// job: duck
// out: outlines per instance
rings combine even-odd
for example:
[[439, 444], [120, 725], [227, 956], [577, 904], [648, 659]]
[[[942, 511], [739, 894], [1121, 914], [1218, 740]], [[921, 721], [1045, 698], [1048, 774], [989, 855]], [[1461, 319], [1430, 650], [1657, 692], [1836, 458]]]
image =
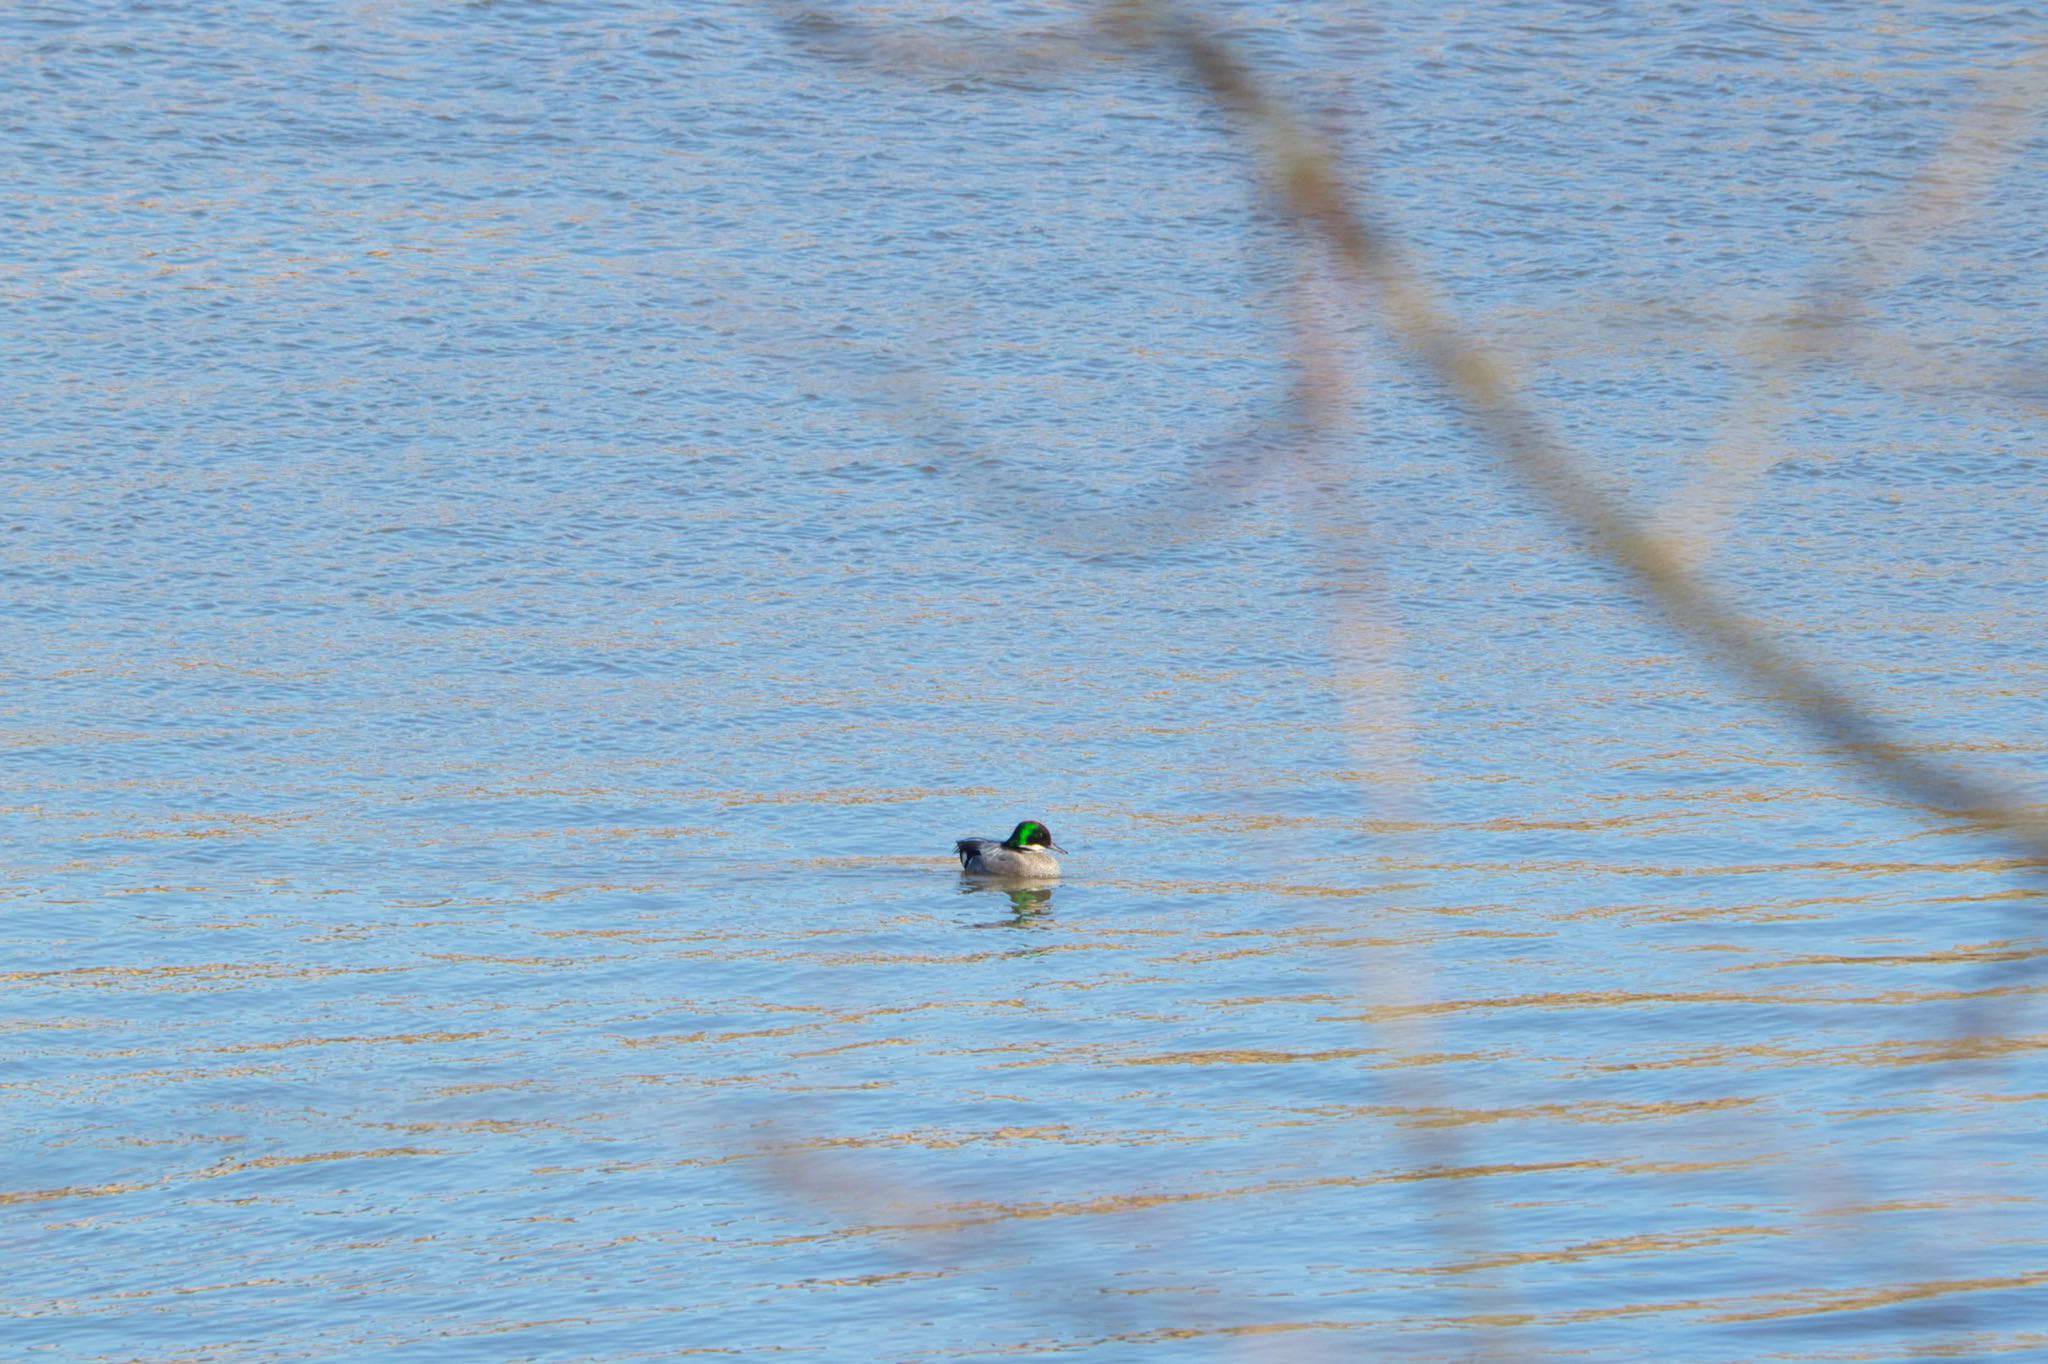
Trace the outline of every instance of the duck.
[[1047, 826], [1035, 820], [1024, 820], [1017, 825], [1007, 840], [965, 838], [956, 841], [956, 850], [964, 873], [1016, 878], [1050, 879], [1060, 876], [1060, 865], [1053, 852], [1066, 852], [1055, 843]]

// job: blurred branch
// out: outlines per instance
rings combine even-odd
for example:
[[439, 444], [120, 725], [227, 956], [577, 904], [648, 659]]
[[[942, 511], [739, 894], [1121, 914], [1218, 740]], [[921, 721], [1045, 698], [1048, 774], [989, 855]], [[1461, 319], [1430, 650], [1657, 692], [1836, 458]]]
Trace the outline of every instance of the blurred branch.
[[1757, 332], [1741, 349], [1751, 360], [1748, 391], [1729, 399], [1731, 418], [1708, 444], [1700, 474], [1660, 509], [1653, 528], [1693, 570], [1706, 562], [1761, 476], [1778, 461], [1768, 450], [1771, 434], [1784, 422], [1792, 372], [1804, 361], [1829, 359], [1857, 350], [1866, 326], [1866, 300], [1904, 274], [1925, 242], [1971, 218], [2001, 173], [2019, 158], [2027, 125], [2040, 112], [2038, 60], [2002, 70], [1988, 82], [1988, 90], [1957, 123], [1890, 210], [1867, 225], [1849, 251], [1848, 267], [1832, 285], [1821, 279], [1809, 292], [1809, 302]]
[[1133, 0], [1116, 10], [1122, 35], [1179, 54], [1211, 97], [1241, 120], [1260, 147], [1262, 163], [1284, 210], [1310, 235], [1322, 241], [1355, 284], [1372, 292], [1370, 301], [1419, 367], [1439, 383], [1495, 456], [1543, 499], [1559, 519], [1582, 530], [1677, 627], [1745, 673], [1866, 777], [1912, 801], [1996, 831], [2034, 860], [2048, 864], [2048, 823], [1993, 783], [1931, 761], [1896, 741], [1880, 723], [1806, 661], [1761, 635], [1727, 602], [1700, 580], [1666, 539], [1650, 532], [1621, 501], [1603, 489], [1524, 399], [1502, 363], [1461, 331], [1415, 270], [1401, 259], [1391, 236], [1352, 203], [1329, 155], [1265, 90], [1241, 61], [1196, 20], [1170, 6]]

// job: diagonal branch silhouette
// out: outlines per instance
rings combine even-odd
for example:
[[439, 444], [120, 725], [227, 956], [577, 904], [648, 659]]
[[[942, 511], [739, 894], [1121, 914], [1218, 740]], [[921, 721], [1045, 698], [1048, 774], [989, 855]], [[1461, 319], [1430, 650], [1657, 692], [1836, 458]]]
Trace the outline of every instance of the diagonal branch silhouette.
[[2030, 860], [2048, 864], [2048, 821], [1998, 784], [1915, 753], [1809, 662], [1759, 633], [1732, 604], [1695, 574], [1673, 544], [1654, 533], [1619, 499], [1602, 488], [1521, 395], [1502, 363], [1459, 328], [1416, 271], [1402, 260], [1392, 236], [1352, 203], [1329, 155], [1260, 84], [1250, 70], [1192, 17], [1169, 8], [1139, 3], [1121, 15], [1126, 31], [1180, 55], [1216, 102], [1239, 118], [1262, 148], [1264, 163], [1284, 212], [1327, 246], [1346, 275], [1372, 298], [1388, 330], [1425, 374], [1438, 383], [1492, 453], [1539, 496], [1561, 522], [1588, 533], [1595, 547], [1626, 574], [1635, 589], [1697, 643], [1721, 654], [1868, 779], [1914, 803], [1995, 831]]

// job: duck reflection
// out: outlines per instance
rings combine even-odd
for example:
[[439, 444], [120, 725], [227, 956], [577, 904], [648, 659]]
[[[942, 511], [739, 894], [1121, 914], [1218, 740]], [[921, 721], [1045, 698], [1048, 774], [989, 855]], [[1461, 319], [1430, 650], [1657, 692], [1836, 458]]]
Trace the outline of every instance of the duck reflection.
[[960, 894], [1001, 894], [1009, 899], [1010, 918], [970, 925], [979, 928], [1009, 927], [1014, 928], [1042, 928], [1048, 925], [1054, 887], [1047, 885], [1025, 885], [964, 881], [960, 887]]

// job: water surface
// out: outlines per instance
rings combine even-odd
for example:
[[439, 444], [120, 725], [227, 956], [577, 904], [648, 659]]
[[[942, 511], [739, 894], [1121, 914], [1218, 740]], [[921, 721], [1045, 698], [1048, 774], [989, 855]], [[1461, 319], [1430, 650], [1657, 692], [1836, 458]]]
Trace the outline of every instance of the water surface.
[[[7, 1344], [29, 1358], [120, 1360], [1148, 1357], [1874, 1359], [2048, 1350], [2038, 889], [2005, 843], [1865, 783], [1742, 681], [1680, 640], [1498, 467], [1260, 191], [1254, 154], [1173, 60], [1107, 38], [1080, 8], [868, 6], [837, 28], [750, 6], [382, 5], [282, 8], [36, 6], [7, 17], [0, 555], [6, 863], [0, 867], [0, 1220]], [[1223, 37], [1335, 145], [1418, 266], [1584, 458], [1698, 548], [1713, 579], [1911, 743], [2043, 792], [2042, 137], [2028, 8], [1642, 12], [1567, 5], [1219, 8]], [[1049, 893], [963, 884], [949, 844], [1045, 819], [1074, 854]], [[1291, 400], [1304, 356], [1326, 370], [1320, 435]], [[1782, 324], [1803, 309], [1852, 323], [1803, 351]]]

